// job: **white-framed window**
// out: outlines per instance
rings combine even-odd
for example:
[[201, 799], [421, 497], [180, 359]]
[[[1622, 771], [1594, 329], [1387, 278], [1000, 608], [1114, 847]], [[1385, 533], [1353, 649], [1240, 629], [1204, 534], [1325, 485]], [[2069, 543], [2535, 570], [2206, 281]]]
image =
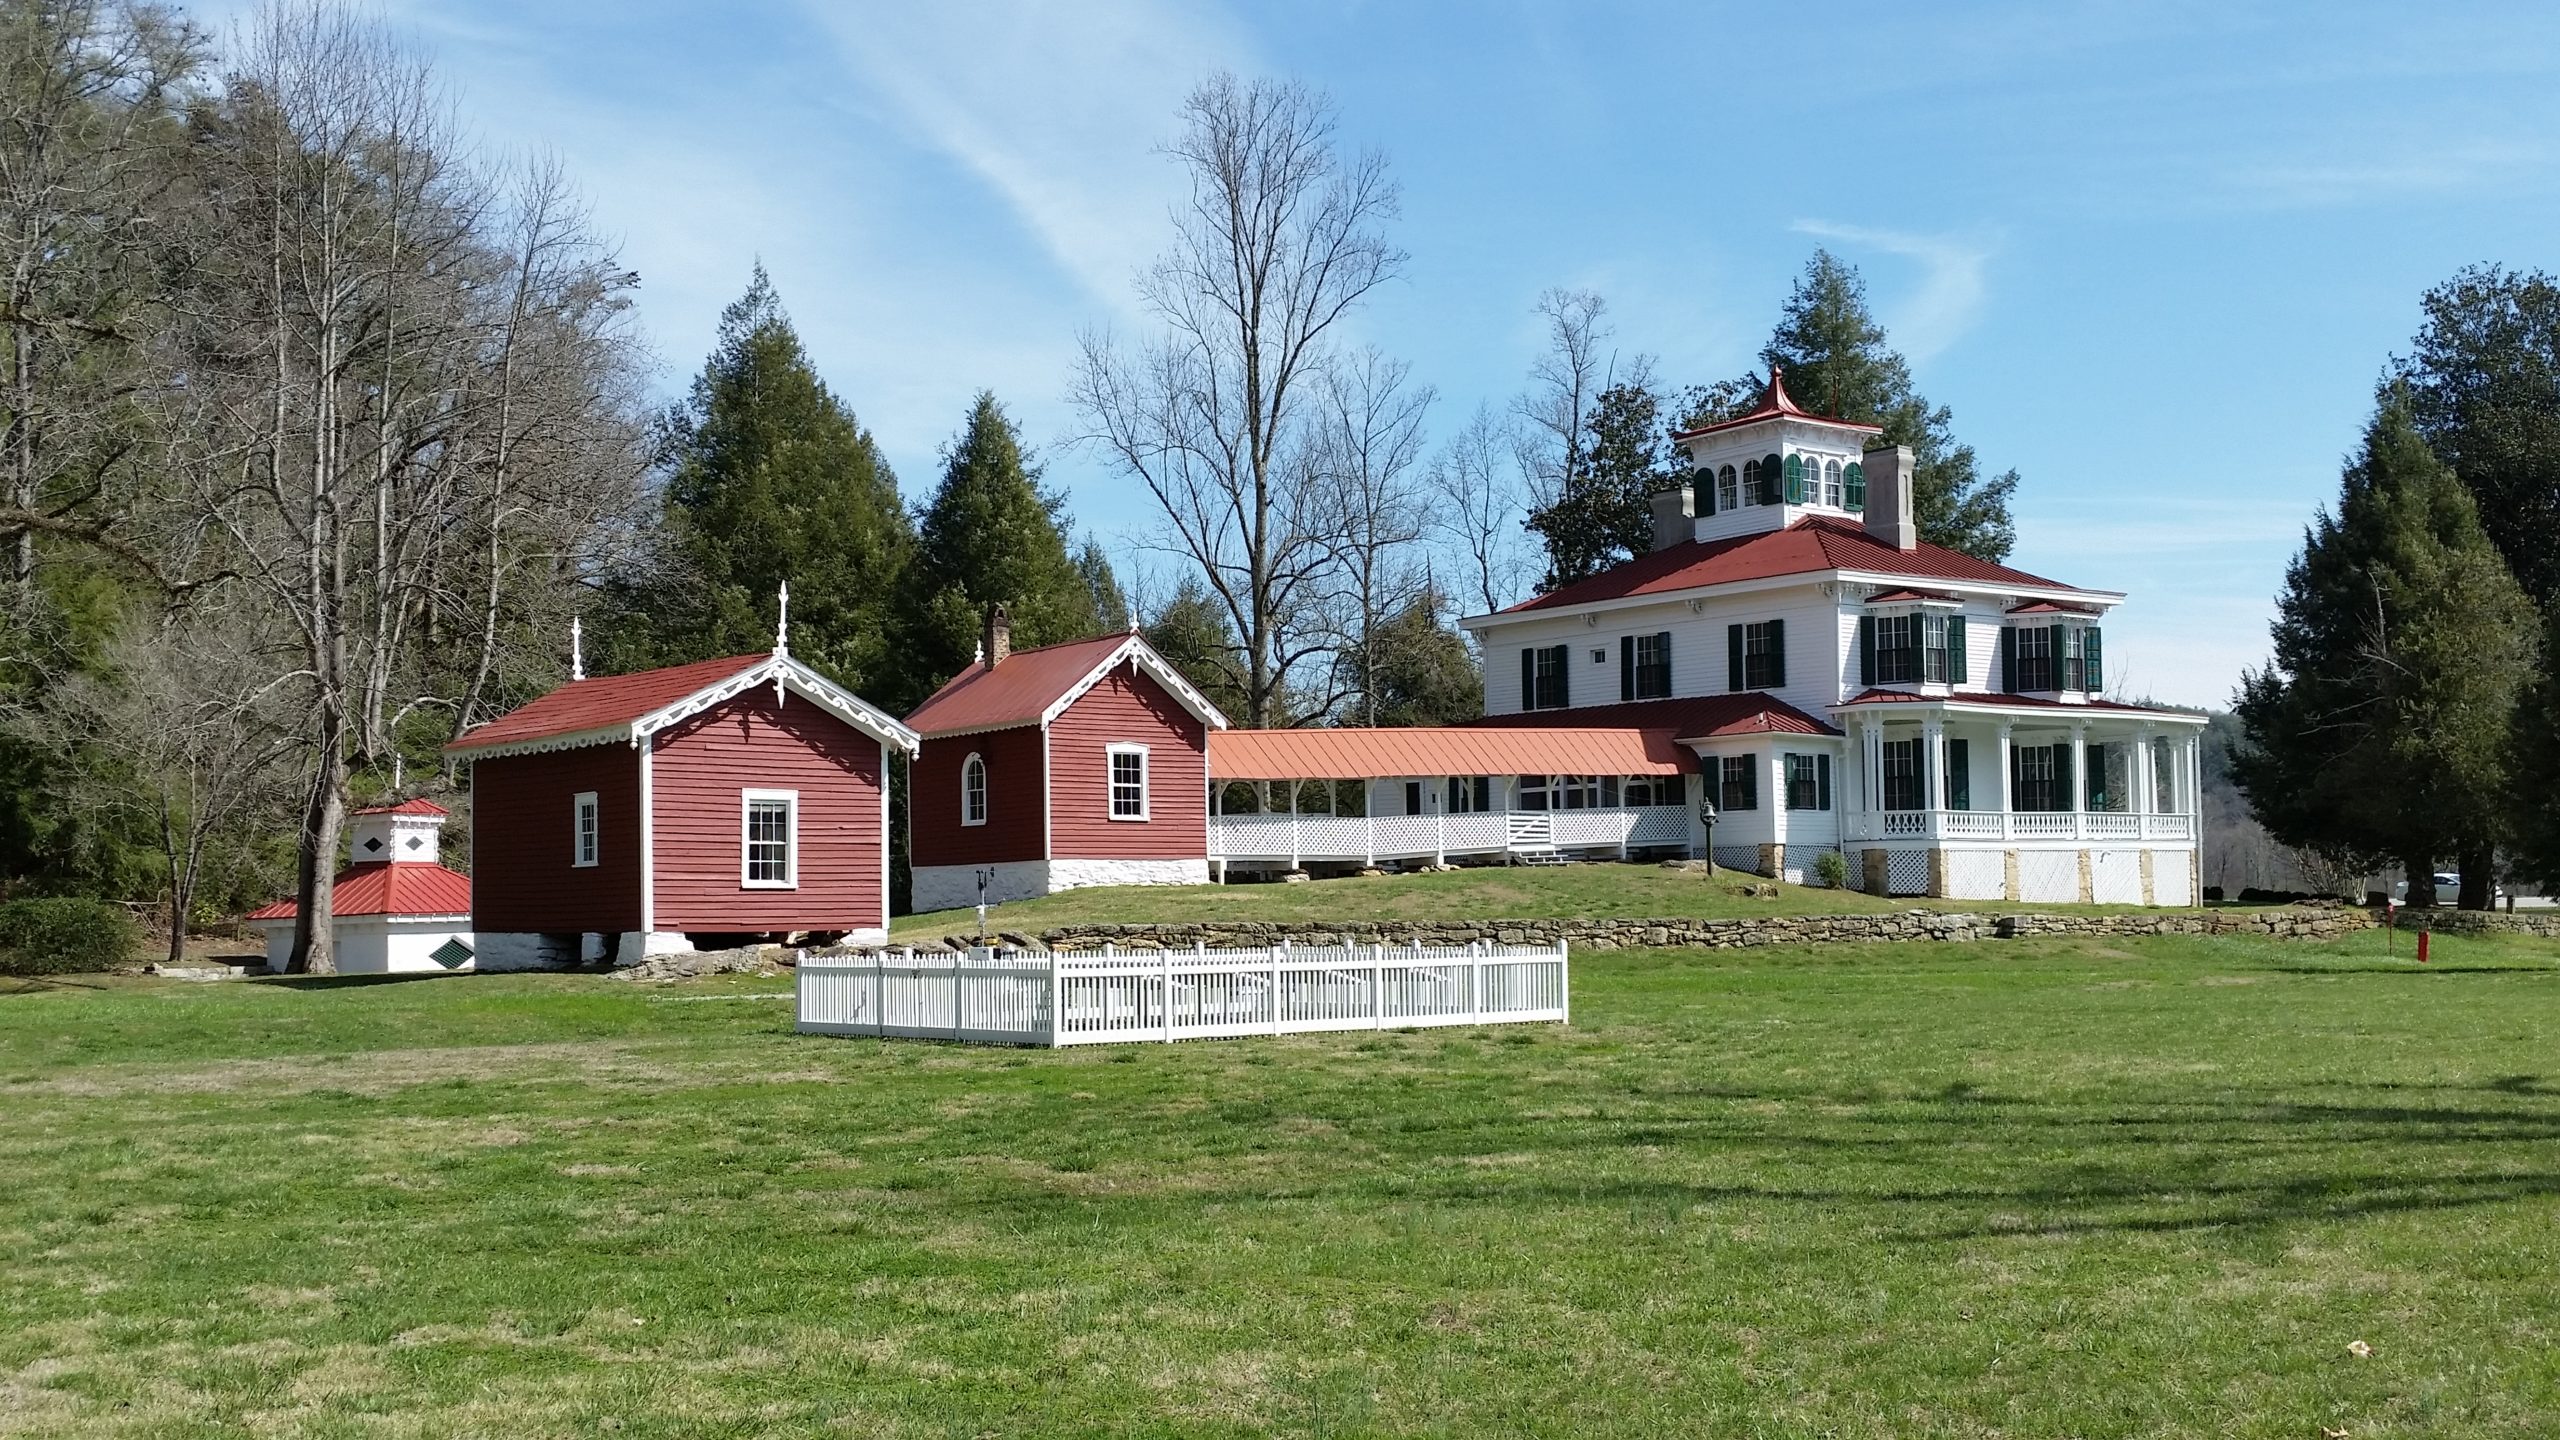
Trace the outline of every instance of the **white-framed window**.
[[986, 824], [988, 799], [986, 766], [981, 754], [973, 753], [965, 759], [961, 772], [961, 824], [968, 826], [980, 826]]
[[1843, 505], [1843, 470], [1840, 462], [1835, 459], [1823, 462], [1822, 504], [1837, 508]]
[[593, 867], [599, 863], [600, 837], [599, 805], [597, 792], [579, 792], [573, 798], [573, 867]]
[[1146, 821], [1149, 817], [1148, 749], [1143, 745], [1123, 743], [1108, 746], [1106, 756], [1110, 819], [1114, 821]]
[[742, 792], [742, 855], [741, 884], [748, 888], [797, 888], [797, 791], [783, 790], [746, 790]]

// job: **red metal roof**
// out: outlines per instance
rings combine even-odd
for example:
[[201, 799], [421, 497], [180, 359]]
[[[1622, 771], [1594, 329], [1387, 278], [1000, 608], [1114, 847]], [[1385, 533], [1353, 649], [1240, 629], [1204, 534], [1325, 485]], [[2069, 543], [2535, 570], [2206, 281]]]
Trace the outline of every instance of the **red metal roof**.
[[477, 727], [448, 744], [447, 751], [465, 751], [602, 729], [629, 723], [772, 658], [764, 654], [725, 657], [624, 675], [596, 677], [569, 682], [528, 704]]
[[1760, 406], [1745, 415], [1694, 429], [1672, 432], [1674, 439], [1688, 438], [1781, 418], [1796, 418], [1878, 434], [1882, 433], [1881, 426], [1817, 415], [1803, 409], [1787, 393], [1782, 382], [1782, 367], [1772, 364], [1769, 381]]
[[1209, 737], [1209, 771], [1216, 780], [1361, 779], [1418, 776], [1533, 774], [1670, 775], [1696, 769], [1695, 756], [1675, 743], [1670, 731], [1615, 728], [1513, 728], [1457, 726], [1443, 727], [1212, 731]]
[[449, 817], [450, 812], [443, 807], [423, 798], [413, 798], [393, 805], [364, 807], [353, 811], [353, 815], [403, 815]]
[[1646, 595], [1673, 593], [1702, 586], [1830, 571], [1853, 571], [1916, 578], [2070, 589], [2060, 583], [1924, 542], [1906, 552], [1873, 536], [1859, 523], [1834, 517], [1810, 515], [1781, 530], [1706, 542], [1683, 542], [1632, 559], [1598, 575], [1514, 605], [1502, 613], [1511, 614]]
[[1078, 686], [1131, 636], [1126, 632], [1083, 640], [1011, 653], [994, 669], [974, 660], [905, 718], [909, 727], [927, 736], [1037, 724], [1048, 708]]
[[1823, 720], [1761, 691], [1746, 691], [1709, 696], [1617, 703], [1486, 716], [1466, 723], [1471, 727], [1528, 728], [1632, 728], [1661, 731], [1670, 738], [1686, 740], [1755, 733], [1837, 736], [1841, 732]]
[[[332, 911], [335, 916], [467, 916], [470, 912], [470, 878], [435, 863], [392, 861], [358, 864], [341, 871], [335, 878]], [[298, 913], [298, 900], [288, 897], [253, 911], [245, 918], [252, 921], [290, 919]]]
[[2197, 712], [2098, 699], [2070, 703], [2050, 697], [1998, 692], [1959, 692], [1945, 696], [1931, 696], [1909, 691], [1871, 688], [1844, 702], [1842, 706], [1903, 703], [1945, 703], [2008, 706], [2075, 711], [2100, 711], [2159, 715], [2188, 719], [2201, 724], [2205, 717]]

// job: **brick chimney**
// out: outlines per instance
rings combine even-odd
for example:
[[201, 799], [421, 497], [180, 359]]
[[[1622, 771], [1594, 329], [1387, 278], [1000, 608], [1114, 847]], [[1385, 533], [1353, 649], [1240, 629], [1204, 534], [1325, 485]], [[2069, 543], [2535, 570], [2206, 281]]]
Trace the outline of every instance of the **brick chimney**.
[[1006, 607], [1000, 602], [990, 606], [986, 616], [982, 641], [982, 662], [991, 670], [1010, 655], [1010, 620]]
[[1651, 495], [1652, 525], [1651, 548], [1656, 551], [1692, 540], [1695, 534], [1693, 520], [1694, 492], [1690, 483], [1685, 481], [1676, 487], [1659, 491]]
[[1861, 458], [1866, 481], [1865, 529], [1879, 541], [1905, 552], [1916, 549], [1918, 540], [1914, 509], [1915, 457], [1909, 446], [1894, 445], [1866, 450]]

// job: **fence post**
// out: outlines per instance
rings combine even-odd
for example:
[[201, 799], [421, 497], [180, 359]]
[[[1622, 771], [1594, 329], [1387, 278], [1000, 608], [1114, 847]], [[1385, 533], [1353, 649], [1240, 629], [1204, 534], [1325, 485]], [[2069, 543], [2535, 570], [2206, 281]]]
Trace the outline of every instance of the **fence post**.
[[1172, 951], [1167, 949], [1161, 952], [1163, 1028], [1163, 1039], [1167, 1044], [1174, 1040], [1173, 987]]
[[1382, 1029], [1384, 1014], [1384, 977], [1385, 959], [1383, 942], [1373, 944], [1372, 987], [1372, 1013], [1373, 1029]]
[[1570, 1024], [1569, 947], [1569, 942], [1559, 936], [1557, 943], [1557, 970], [1559, 986], [1559, 1008], [1562, 1013], [1564, 1023]]
[[1057, 1048], [1061, 1025], [1062, 997], [1059, 952], [1053, 949], [1047, 954], [1046, 1037], [1049, 1048]]
[[953, 1007], [951, 1021], [951, 1038], [956, 1042], [960, 1041], [964, 1001], [963, 988], [965, 982], [966, 962], [979, 951], [972, 950], [953, 959]]
[[1434, 866], [1440, 868], [1445, 868], [1447, 864], [1447, 816], [1445, 811], [1435, 815], [1435, 847]]
[[1278, 1034], [1281, 1021], [1281, 960], [1282, 950], [1278, 947], [1268, 947], [1265, 952], [1269, 978], [1268, 1033]]
[[1471, 943], [1468, 950], [1469, 1015], [1471, 1024], [1481, 1025], [1483, 1019], [1482, 958], [1475, 944]]

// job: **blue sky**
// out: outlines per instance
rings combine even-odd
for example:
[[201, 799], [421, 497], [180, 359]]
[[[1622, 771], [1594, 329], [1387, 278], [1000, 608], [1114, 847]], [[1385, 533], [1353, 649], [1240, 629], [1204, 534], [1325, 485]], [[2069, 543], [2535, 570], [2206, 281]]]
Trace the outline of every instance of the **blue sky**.
[[2469, 261], [2553, 267], [2560, 6], [2055, 4], [1632, 6], [1080, 3], [981, 5], [401, 0], [386, 11], [431, 54], [487, 148], [558, 151], [643, 279], [640, 309], [672, 395], [702, 358], [718, 313], [763, 257], [821, 370], [883, 442], [914, 499], [975, 390], [992, 387], [1044, 449], [1080, 523], [1131, 557], [1149, 522], [1144, 499], [1094, 458], [1058, 449], [1074, 422], [1062, 399], [1081, 328], [1137, 325], [1129, 279], [1164, 243], [1177, 176], [1157, 154], [1183, 90], [1210, 68], [1298, 76], [1332, 93], [1346, 142], [1386, 151], [1402, 183], [1407, 276], [1359, 317], [1359, 336], [1405, 358], [1441, 393], [1436, 432], [1517, 391], [1539, 340], [1530, 304], [1548, 285], [1590, 286], [1609, 298], [1621, 350], [1653, 352], [1667, 381], [1715, 380], [1747, 366], [1811, 248], [1824, 243], [1863, 269], [1881, 319], [1989, 469], [2020, 468], [2018, 565], [2072, 583], [2131, 592], [2108, 643], [2127, 689], [2185, 703], [2225, 704], [2242, 666], [2258, 660], [2282, 568], [2365, 420], [2376, 374], [2416, 327], [2419, 294]]

